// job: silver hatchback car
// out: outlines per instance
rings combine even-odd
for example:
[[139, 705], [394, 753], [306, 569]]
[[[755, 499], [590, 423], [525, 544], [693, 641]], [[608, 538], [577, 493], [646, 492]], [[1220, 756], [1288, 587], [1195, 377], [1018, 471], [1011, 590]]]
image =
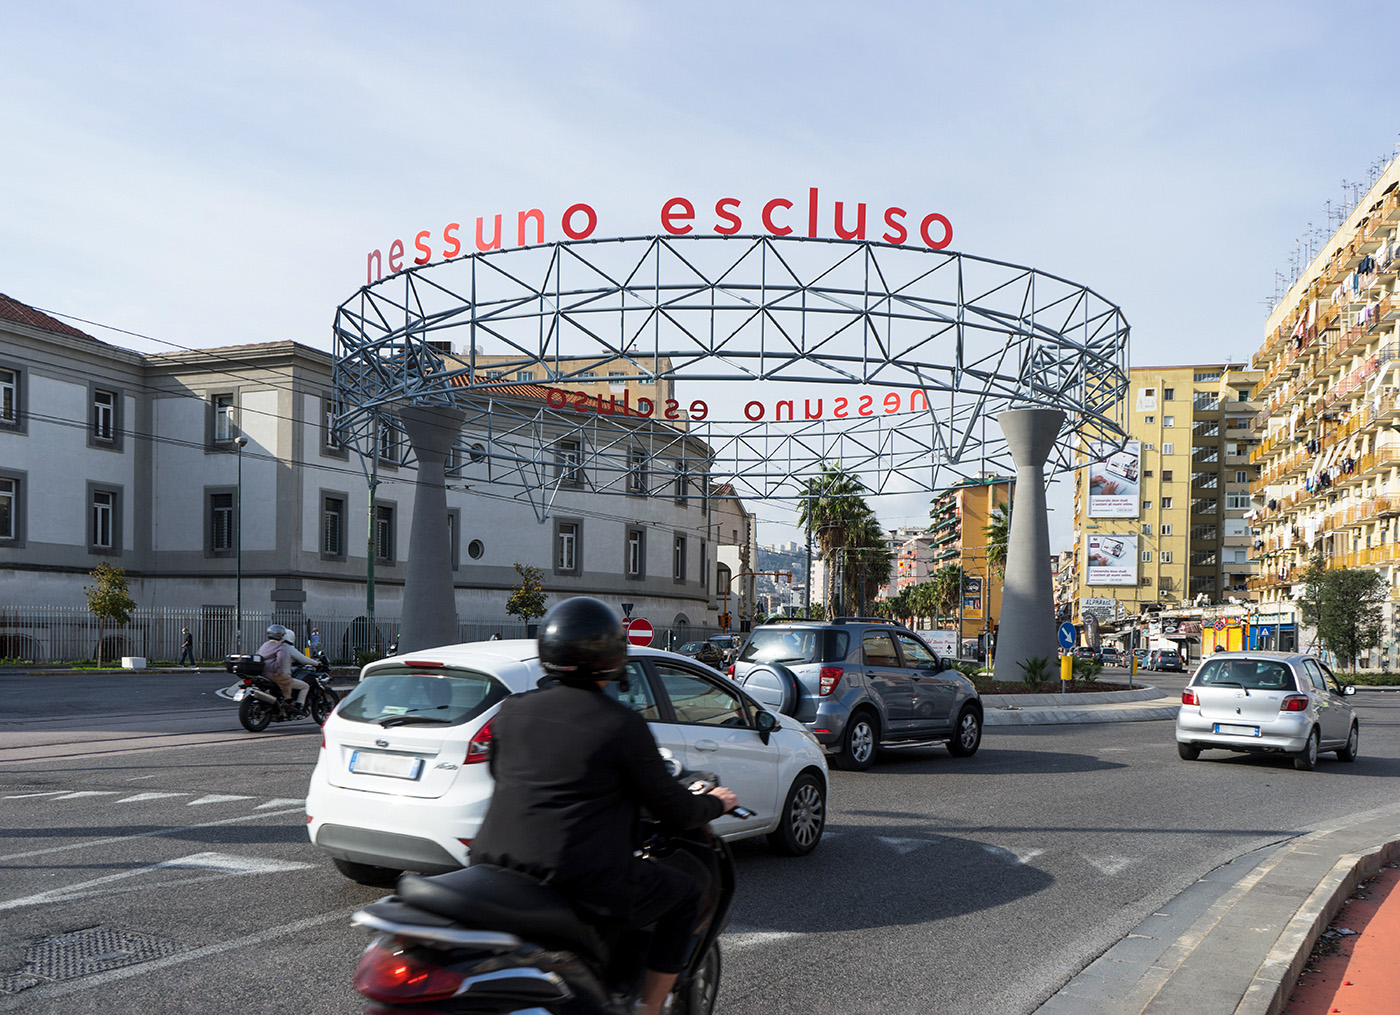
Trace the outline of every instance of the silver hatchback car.
[[1204, 661], [1184, 691], [1176, 725], [1176, 738], [1181, 759], [1196, 760], [1203, 749], [1220, 749], [1250, 753], [1278, 753], [1290, 755], [1297, 770], [1313, 770], [1320, 752], [1333, 751], [1341, 761], [1354, 761], [1359, 751], [1359, 724], [1349, 699], [1356, 688], [1341, 685], [1326, 664], [1313, 655], [1256, 652], [1217, 652]]

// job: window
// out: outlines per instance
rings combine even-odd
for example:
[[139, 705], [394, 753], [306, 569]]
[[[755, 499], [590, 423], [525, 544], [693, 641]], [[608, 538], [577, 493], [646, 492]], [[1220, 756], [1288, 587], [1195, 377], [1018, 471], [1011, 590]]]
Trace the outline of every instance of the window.
[[938, 663], [936, 656], [925, 646], [911, 635], [896, 632], [896, 639], [902, 651], [905, 667], [909, 669], [937, 669]]
[[1237, 396], [1237, 400], [1241, 402], [1245, 402], [1249, 400], [1251, 389], [1247, 388], [1238, 389]]
[[1163, 428], [1174, 428], [1174, 416], [1164, 416], [1162, 424]]
[[899, 660], [891, 632], [868, 629], [864, 632], [862, 639], [863, 654], [866, 665], [873, 666], [900, 667]]
[[1143, 550], [1141, 556], [1141, 561], [1144, 563], [1150, 563], [1152, 559], [1152, 551], [1148, 550]]
[[[449, 555], [452, 570], [458, 570], [460, 561], [460, 509], [449, 509], [447, 515]], [[480, 544], [478, 539], [471, 542]], [[480, 552], [476, 556], [480, 556]]]
[[1195, 373], [1194, 380], [1197, 383], [1206, 383], [1219, 381], [1222, 375], [1221, 371], [1217, 371], [1199, 372]]
[[687, 573], [686, 567], [687, 545], [686, 537], [678, 536], [674, 538], [673, 549], [673, 578], [677, 581], [684, 581]]
[[1168, 536], [1172, 535], [1172, 523], [1163, 523], [1160, 528], [1160, 534], [1163, 536]]
[[647, 490], [647, 457], [646, 450], [641, 447], [633, 447], [629, 450], [627, 488], [629, 493], [638, 494], [645, 494]]
[[645, 534], [643, 530], [634, 528], [628, 528], [626, 534], [624, 573], [627, 578], [637, 579], [645, 577]]
[[89, 446], [114, 450], [121, 450], [121, 394], [117, 391], [89, 386], [90, 401]]
[[382, 463], [397, 466], [402, 460], [402, 434], [393, 424], [386, 421], [381, 421], [379, 431], [379, 456]]
[[322, 395], [321, 400], [321, 435], [322, 453], [342, 457], [348, 457], [348, 451], [345, 445], [344, 434], [338, 423], [338, 417], [344, 413], [344, 403], [331, 395]]
[[376, 563], [393, 565], [395, 561], [395, 509], [394, 505], [376, 504], [374, 520], [374, 539]]
[[234, 437], [235, 422], [234, 418], [235, 408], [235, 395], [228, 393], [211, 395], [212, 423], [212, 431], [211, 438], [213, 443], [227, 443], [232, 441]]
[[683, 466], [678, 466], [675, 471], [674, 484], [674, 497], [677, 504], [682, 505], [686, 505], [689, 485], [688, 470]]
[[503, 371], [497, 370], [488, 370], [486, 374], [487, 380], [500, 380], [504, 376]]
[[1143, 470], [1143, 478], [1153, 478], [1154, 474], [1154, 470]]
[[1174, 443], [1164, 443], [1162, 446], [1161, 453], [1165, 456], [1174, 454]]
[[604, 688], [603, 693], [625, 705], [649, 721], [659, 721], [663, 718], [656, 705], [651, 686], [644, 669], [639, 662], [632, 660], [627, 663], [627, 690], [622, 692], [619, 681], [609, 681]]
[[1155, 443], [1147, 442], [1142, 445], [1142, 449], [1146, 451], [1150, 451], [1155, 450]]
[[1142, 503], [1142, 509], [1145, 511], [1152, 510], [1153, 502], [1149, 500], [1144, 500]]
[[1193, 409], [1200, 411], [1215, 411], [1219, 408], [1219, 404], [1214, 394], [1210, 392], [1196, 392], [1193, 397]]
[[567, 574], [578, 575], [580, 571], [580, 561], [581, 523], [573, 520], [555, 520], [555, 541], [554, 570], [556, 574]]
[[1251, 504], [1251, 499], [1250, 494], [1241, 492], [1239, 493], [1232, 493], [1226, 492], [1226, 508], [1232, 510], [1246, 510], [1250, 508]]
[[1153, 530], [1153, 526], [1149, 523], [1143, 523], [1141, 526], [1142, 534], [1147, 535], [1151, 535]]
[[706, 542], [702, 540], [700, 544], [700, 579], [703, 589], [709, 591], [708, 547]]
[[24, 474], [15, 472], [0, 472], [0, 544], [10, 548], [19, 547], [23, 542], [23, 520], [22, 501]]
[[0, 368], [0, 428], [18, 429], [20, 422], [20, 388], [21, 376], [18, 371], [7, 368]]
[[232, 491], [219, 491], [208, 493], [208, 536], [206, 542], [207, 552], [212, 556], [227, 556], [236, 552], [236, 494]]
[[715, 681], [669, 663], [657, 663], [656, 672], [670, 700], [678, 722], [711, 726], [746, 727], [750, 725], [746, 709], [741, 699], [731, 691]]
[[1173, 470], [1163, 470], [1162, 472], [1161, 479], [1164, 483], [1173, 481]]
[[1173, 498], [1169, 497], [1163, 497], [1161, 500], [1161, 509], [1166, 510], [1171, 509], [1173, 505]]
[[[1159, 562], [1165, 564], [1172, 562], [1172, 551], [1162, 550], [1159, 555]], [[1164, 579], [1163, 587], [1170, 587]]]
[[556, 466], [559, 483], [564, 486], [578, 487], [583, 485], [583, 473], [581, 468], [582, 452], [581, 442], [575, 438], [556, 442]]
[[1163, 401], [1170, 401], [1174, 400], [1174, 388], [1163, 388]]
[[88, 544], [90, 553], [117, 555], [121, 552], [122, 519], [121, 514], [121, 493], [120, 488], [88, 483], [89, 520], [88, 525]]
[[1150, 415], [1145, 416], [1143, 421], [1145, 425], [1153, 425], [1155, 422], [1155, 416]]
[[533, 382], [534, 378], [534, 371], [518, 371], [515, 379], [520, 382]]
[[346, 555], [346, 497], [342, 494], [322, 496], [321, 550], [322, 559], [344, 560]]
[[1248, 482], [1248, 475], [1246, 470], [1237, 470], [1235, 473], [1235, 483], [1244, 483]]

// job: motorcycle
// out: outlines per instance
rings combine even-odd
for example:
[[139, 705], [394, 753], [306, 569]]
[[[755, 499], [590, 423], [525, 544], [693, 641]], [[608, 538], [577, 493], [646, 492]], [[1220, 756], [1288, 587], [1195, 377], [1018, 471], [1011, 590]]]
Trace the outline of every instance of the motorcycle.
[[295, 721], [310, 716], [318, 726], [323, 724], [333, 711], [339, 699], [337, 692], [330, 687], [330, 664], [323, 651], [313, 655], [315, 665], [302, 665], [292, 671], [292, 678], [302, 680], [309, 685], [305, 706], [298, 708], [293, 699], [284, 698], [278, 685], [270, 677], [263, 675], [263, 662], [257, 655], [231, 655], [226, 657], [225, 670], [241, 677], [241, 683], [232, 698], [239, 703], [239, 721], [249, 732], [260, 732], [273, 722]]
[[[551, 887], [517, 871], [485, 864], [435, 876], [403, 876], [394, 894], [356, 911], [351, 922], [377, 934], [359, 960], [353, 987], [366, 998], [365, 1015], [508, 1015], [631, 1015], [644, 975], [645, 931], [604, 932], [581, 921], [573, 908]], [[671, 1015], [712, 1015], [722, 971], [718, 938], [727, 925], [735, 884], [731, 849], [707, 827], [681, 832], [667, 832], [648, 819], [642, 855], [684, 871], [701, 885], [700, 918], [693, 934], [690, 956], [673, 989]], [[676, 773], [692, 792], [703, 793], [719, 784], [713, 773]], [[745, 819], [755, 813], [738, 806], [729, 813]]]

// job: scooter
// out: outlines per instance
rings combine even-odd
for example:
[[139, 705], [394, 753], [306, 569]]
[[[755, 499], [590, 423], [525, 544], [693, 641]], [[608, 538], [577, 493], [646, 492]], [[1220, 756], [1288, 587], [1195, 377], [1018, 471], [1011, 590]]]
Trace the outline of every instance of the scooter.
[[[398, 880], [397, 893], [356, 911], [351, 922], [377, 933], [356, 967], [354, 987], [368, 999], [365, 1015], [506, 1015], [628, 1015], [638, 997], [643, 975], [645, 931], [607, 935], [581, 921], [573, 908], [553, 888], [519, 872], [485, 864], [431, 877], [408, 875]], [[728, 846], [707, 827], [671, 834], [650, 822], [642, 853], [656, 862], [677, 866], [701, 885], [701, 907], [689, 958], [674, 987], [671, 1015], [712, 1015], [722, 970], [718, 938], [727, 925], [734, 889], [734, 862]], [[713, 773], [678, 773], [691, 792], [703, 793], [719, 784]], [[755, 813], [739, 806], [729, 813], [745, 819]]]
[[284, 698], [278, 685], [263, 673], [263, 660], [255, 655], [228, 655], [225, 660], [225, 670], [242, 677], [241, 684], [232, 696], [239, 704], [239, 719], [244, 728], [251, 732], [260, 732], [273, 722], [295, 721], [310, 716], [318, 726], [324, 724], [339, 700], [337, 692], [330, 687], [330, 665], [323, 651], [314, 655], [315, 665], [302, 665], [292, 671], [292, 678], [302, 680], [309, 685], [305, 706], [298, 708], [293, 699]]

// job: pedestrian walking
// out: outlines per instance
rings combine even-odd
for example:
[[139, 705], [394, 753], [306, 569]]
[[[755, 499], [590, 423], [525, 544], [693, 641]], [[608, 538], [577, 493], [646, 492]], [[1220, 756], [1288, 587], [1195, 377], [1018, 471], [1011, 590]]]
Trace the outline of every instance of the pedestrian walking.
[[179, 665], [194, 665], [193, 646], [192, 636], [188, 628], [182, 628], [181, 656], [180, 656]]
[[310, 656], [314, 656], [322, 650], [322, 641], [318, 628], [313, 628], [309, 637]]

